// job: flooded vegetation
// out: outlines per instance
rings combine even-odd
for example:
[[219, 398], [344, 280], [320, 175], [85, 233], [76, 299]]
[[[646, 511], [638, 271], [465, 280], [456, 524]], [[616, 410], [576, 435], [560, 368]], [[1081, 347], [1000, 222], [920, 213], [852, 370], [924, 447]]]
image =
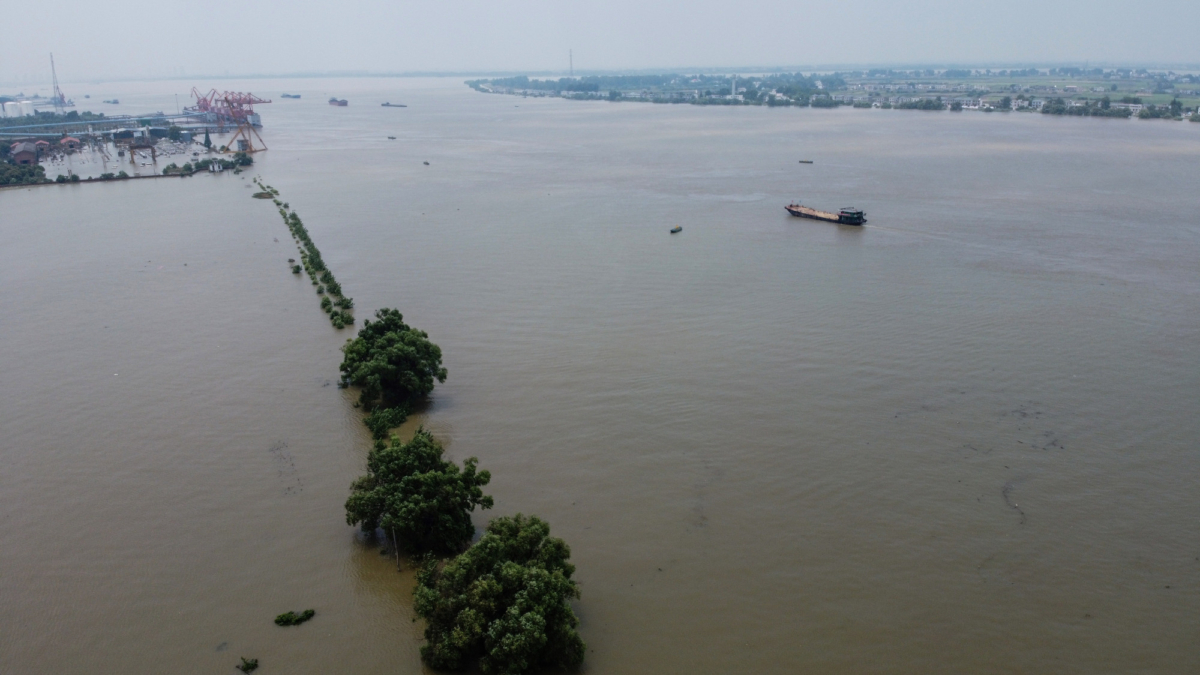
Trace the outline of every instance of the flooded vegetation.
[[[19, 672], [144, 672], [149, 658], [160, 672], [230, 672], [242, 656], [269, 673], [424, 673], [431, 663], [506, 669], [571, 667], [586, 652], [585, 672], [889, 672], [942, 674], [1008, 672], [1190, 672], [1195, 661], [1195, 617], [1200, 614], [1196, 472], [1200, 251], [1186, 215], [1200, 208], [1192, 183], [1197, 125], [1027, 114], [884, 113], [638, 105], [481, 95], [453, 80], [362, 79], [248, 83], [255, 90], [304, 92], [264, 120], [268, 150], [239, 176], [0, 191], [0, 272], [11, 300], [0, 323], [4, 383], [0, 542], [3, 669]], [[792, 218], [781, 207], [794, 202], [869, 212], [864, 228]], [[169, 109], [174, 97], [158, 83], [125, 83], [95, 94]], [[313, 309], [325, 302], [381, 328], [351, 350], [357, 327], [326, 330]], [[321, 607], [319, 622], [276, 627], [276, 613]], [[374, 101], [405, 100], [404, 125]], [[345, 109], [324, 105], [333, 91], [363, 102]], [[407, 516], [449, 513], [443, 528]], [[49, 537], [39, 526], [72, 523]]]

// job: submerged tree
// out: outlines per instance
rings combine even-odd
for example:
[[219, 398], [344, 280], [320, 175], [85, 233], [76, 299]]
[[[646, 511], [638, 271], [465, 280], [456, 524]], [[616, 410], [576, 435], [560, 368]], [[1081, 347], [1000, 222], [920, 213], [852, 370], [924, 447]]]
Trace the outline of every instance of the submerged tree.
[[540, 667], [577, 668], [582, 664], [586, 648], [577, 631], [578, 622], [569, 601], [579, 597], [579, 589], [571, 578], [575, 567], [569, 562], [570, 548], [561, 539], [550, 537], [548, 524], [535, 517], [518, 516], [494, 519], [479, 542], [439, 569], [437, 561], [428, 560], [418, 578], [414, 607], [427, 624], [425, 635], [428, 643], [421, 648], [422, 658], [432, 668], [457, 670], [478, 664], [482, 672], [515, 675]]
[[341, 368], [343, 385], [360, 387], [359, 404], [370, 413], [386, 410], [400, 411], [383, 415], [368, 416], [367, 423], [377, 438], [385, 438], [388, 427], [379, 426], [386, 422], [395, 426], [404, 420], [409, 409], [431, 393], [436, 382], [444, 382], [448, 373], [442, 365], [442, 353], [437, 345], [429, 341], [427, 333], [412, 328], [403, 322], [402, 314], [398, 310], [385, 308], [376, 312], [376, 321], [367, 320], [356, 338], [343, 346], [344, 358]]
[[399, 547], [411, 553], [458, 553], [469, 543], [475, 532], [470, 513], [478, 506], [485, 510], [493, 506], [492, 497], [483, 494], [482, 487], [490, 483], [490, 472], [477, 470], [477, 458], [467, 458], [461, 468], [443, 458], [443, 448], [428, 431], [419, 428], [411, 442], [403, 443], [394, 437], [389, 444], [379, 443], [368, 458], [368, 473], [354, 482], [351, 487], [352, 494], [346, 502], [347, 524], [360, 526], [368, 533], [380, 528], [394, 536]]

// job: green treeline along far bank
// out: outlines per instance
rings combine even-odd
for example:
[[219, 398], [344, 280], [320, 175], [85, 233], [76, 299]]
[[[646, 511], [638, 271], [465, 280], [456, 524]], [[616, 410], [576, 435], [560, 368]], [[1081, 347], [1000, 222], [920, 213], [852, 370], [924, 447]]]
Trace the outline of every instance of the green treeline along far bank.
[[480, 92], [535, 97], [553, 96], [575, 100], [598, 100], [705, 105], [754, 105], [775, 107], [858, 108], [1003, 112], [1037, 112], [1041, 114], [1200, 121], [1200, 74], [1129, 68], [1063, 68], [1002, 70], [980, 69], [901, 70], [879, 69], [822, 73], [716, 74], [608, 75], [540, 79], [523, 76], [466, 81], [467, 85]]
[[[421, 567], [414, 593], [414, 612], [426, 622], [421, 657], [432, 668], [446, 670], [478, 669], [489, 674], [518, 675], [547, 667], [572, 670], [582, 666], [586, 651], [571, 602], [580, 598], [567, 543], [550, 535], [550, 526], [537, 516], [518, 515], [493, 519], [477, 543], [471, 513], [493, 508], [495, 500], [482, 492], [492, 477], [473, 456], [459, 466], [445, 458], [442, 444], [422, 427], [406, 443], [391, 433], [418, 406], [424, 405], [436, 384], [448, 379], [440, 348], [424, 332], [407, 325], [398, 309], [382, 308], [343, 347], [340, 388], [357, 388], [357, 403], [374, 440], [364, 475], [353, 481], [345, 507], [347, 525], [358, 526], [368, 537], [415, 557]], [[279, 201], [279, 191], [256, 178], [255, 183], [275, 201], [296, 242], [312, 282], [348, 302], [324, 264], [314, 242], [289, 204]], [[295, 625], [312, 617], [311, 609], [300, 614], [288, 612], [275, 619], [281, 625]]]

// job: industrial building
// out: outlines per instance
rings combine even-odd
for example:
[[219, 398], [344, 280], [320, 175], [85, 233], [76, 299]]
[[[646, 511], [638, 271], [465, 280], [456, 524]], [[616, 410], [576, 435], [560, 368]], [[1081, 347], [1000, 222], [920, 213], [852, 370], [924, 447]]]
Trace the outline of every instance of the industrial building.
[[38, 152], [35, 143], [28, 141], [22, 141], [12, 144], [10, 150], [10, 154], [15, 164], [20, 165], [35, 165], [38, 161]]

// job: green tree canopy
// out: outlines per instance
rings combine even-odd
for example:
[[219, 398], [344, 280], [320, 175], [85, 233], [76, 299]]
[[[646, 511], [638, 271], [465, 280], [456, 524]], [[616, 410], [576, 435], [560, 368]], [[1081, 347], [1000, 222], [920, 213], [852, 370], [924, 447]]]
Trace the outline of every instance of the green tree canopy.
[[398, 310], [385, 308], [376, 312], [376, 321], [366, 320], [358, 336], [343, 347], [344, 359], [340, 367], [345, 385], [361, 387], [360, 403], [368, 412], [377, 407], [387, 408], [406, 407], [426, 397], [433, 389], [435, 381], [444, 382], [448, 374], [442, 363], [442, 353], [437, 345], [429, 341], [427, 333], [409, 327]]
[[368, 473], [351, 484], [351, 495], [346, 503], [347, 524], [360, 524], [363, 530], [370, 532], [380, 527], [395, 534], [399, 547], [410, 552], [457, 553], [469, 543], [475, 531], [469, 514], [478, 506], [485, 510], [493, 506], [492, 498], [483, 494], [482, 487], [490, 483], [490, 472], [476, 470], [478, 460], [472, 457], [464, 461], [462, 469], [443, 458], [443, 448], [427, 430], [419, 429], [410, 443], [403, 443], [394, 437], [389, 445], [378, 444], [368, 457]]
[[492, 520], [480, 541], [440, 569], [435, 561], [428, 561], [418, 578], [414, 607], [427, 622], [422, 657], [429, 666], [439, 669], [462, 669], [477, 663], [484, 674], [517, 675], [539, 667], [578, 668], [583, 662], [586, 647], [576, 630], [578, 622], [569, 601], [579, 597], [579, 589], [571, 578], [575, 567], [569, 562], [570, 548], [561, 539], [550, 537], [548, 524], [536, 517], [519, 515]]

